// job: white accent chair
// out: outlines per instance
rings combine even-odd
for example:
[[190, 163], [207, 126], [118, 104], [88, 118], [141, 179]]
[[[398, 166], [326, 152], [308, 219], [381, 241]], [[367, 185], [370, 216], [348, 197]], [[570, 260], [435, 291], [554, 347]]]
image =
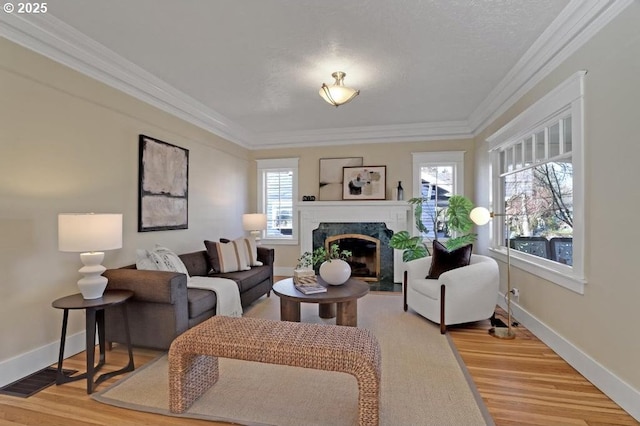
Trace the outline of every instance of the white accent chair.
[[407, 262], [404, 277], [403, 289], [404, 297], [404, 310], [411, 308], [422, 316], [440, 325], [441, 334], [446, 333], [446, 326], [482, 320], [491, 318], [496, 308], [499, 286], [499, 271], [497, 263], [494, 259], [486, 256], [472, 254], [469, 265], [451, 270], [441, 274], [438, 279], [427, 279], [433, 257], [426, 257]]

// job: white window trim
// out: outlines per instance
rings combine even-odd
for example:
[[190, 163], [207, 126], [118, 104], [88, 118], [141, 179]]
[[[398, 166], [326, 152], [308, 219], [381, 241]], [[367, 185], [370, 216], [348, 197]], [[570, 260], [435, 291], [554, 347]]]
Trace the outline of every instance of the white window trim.
[[[413, 198], [421, 197], [421, 189], [420, 185], [421, 179], [421, 167], [426, 166], [434, 166], [455, 164], [456, 170], [454, 178], [454, 193], [460, 195], [464, 195], [464, 159], [465, 151], [437, 151], [433, 152], [412, 152], [413, 170]], [[411, 215], [412, 235], [418, 234], [415, 224], [415, 219], [412, 211]], [[446, 241], [446, 238], [438, 240]]]
[[[502, 212], [503, 207], [498, 201], [503, 199], [499, 175], [499, 150], [520, 140], [546, 124], [558, 119], [570, 111], [572, 128], [573, 199], [574, 205], [573, 248], [573, 263], [572, 267], [514, 250], [510, 252], [512, 265], [580, 294], [584, 294], [584, 286], [587, 282], [584, 270], [585, 223], [584, 208], [585, 204], [584, 147], [584, 79], [587, 71], [580, 71], [562, 83], [492, 135], [486, 139], [489, 145], [492, 161], [492, 174], [491, 179], [493, 212]], [[506, 262], [506, 247], [500, 244], [500, 226], [492, 226], [489, 251], [497, 258]]]
[[264, 193], [263, 171], [268, 170], [272, 170], [283, 169], [292, 170], [293, 174], [292, 191], [292, 234], [290, 238], [264, 238], [260, 241], [264, 244], [275, 245], [298, 245], [298, 206], [297, 202], [298, 198], [298, 166], [299, 158], [283, 158], [281, 159], [257, 159], [257, 208], [259, 213], [265, 213], [264, 206], [265, 206]]

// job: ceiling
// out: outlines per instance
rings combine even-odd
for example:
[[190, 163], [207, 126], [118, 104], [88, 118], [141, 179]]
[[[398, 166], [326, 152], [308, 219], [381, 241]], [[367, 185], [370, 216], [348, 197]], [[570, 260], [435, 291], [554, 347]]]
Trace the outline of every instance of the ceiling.
[[[10, 22], [11, 27], [40, 40], [29, 47], [241, 145], [252, 148], [390, 141], [448, 139], [471, 136], [519, 91], [534, 82], [534, 76], [562, 50], [580, 28], [568, 35], [566, 29], [586, 1], [552, 0], [361, 0], [355, 1], [319, 0], [112, 0], [106, 1], [50, 0], [47, 15], [0, 18], [23, 19]], [[352, 102], [336, 108], [324, 102], [317, 93], [322, 83], [332, 83], [331, 72], [345, 71], [345, 84], [362, 91]], [[16, 36], [3, 30], [2, 35], [21, 42]]]

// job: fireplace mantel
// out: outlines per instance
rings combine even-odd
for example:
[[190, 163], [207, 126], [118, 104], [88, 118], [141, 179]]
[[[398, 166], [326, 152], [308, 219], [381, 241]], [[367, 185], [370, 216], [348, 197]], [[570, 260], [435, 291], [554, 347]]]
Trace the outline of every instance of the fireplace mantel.
[[[411, 213], [410, 205], [405, 201], [317, 201], [315, 202], [303, 202], [298, 204], [300, 224], [300, 245], [301, 253], [313, 251], [313, 240], [312, 236], [313, 230], [318, 228], [320, 223], [356, 223], [379, 222], [385, 223], [387, 227], [395, 233], [404, 230], [408, 230], [410, 213]], [[394, 254], [394, 282], [402, 282], [402, 253], [396, 250]]]

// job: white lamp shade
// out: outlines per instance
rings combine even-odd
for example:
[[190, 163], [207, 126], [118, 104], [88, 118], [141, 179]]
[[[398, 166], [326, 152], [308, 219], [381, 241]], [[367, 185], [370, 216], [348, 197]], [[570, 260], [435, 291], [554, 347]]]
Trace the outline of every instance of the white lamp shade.
[[122, 214], [88, 214], [66, 213], [58, 215], [58, 242], [59, 250], [65, 252], [90, 252], [117, 249], [122, 248]]
[[487, 224], [491, 218], [491, 214], [487, 208], [481, 207], [477, 207], [472, 209], [469, 216], [472, 221], [476, 224], [481, 226]]
[[242, 220], [244, 230], [249, 231], [265, 230], [267, 227], [267, 215], [258, 213], [254, 213], [252, 214], [244, 214]]

